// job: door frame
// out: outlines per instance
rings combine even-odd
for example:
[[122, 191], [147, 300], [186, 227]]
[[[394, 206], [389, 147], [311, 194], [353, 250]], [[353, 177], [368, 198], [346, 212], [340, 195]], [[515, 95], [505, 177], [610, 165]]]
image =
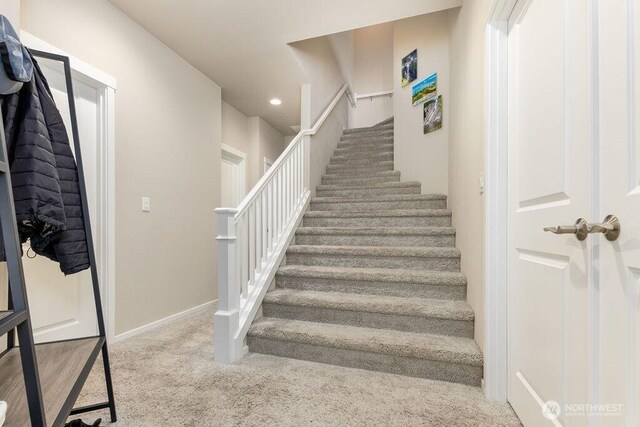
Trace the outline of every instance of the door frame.
[[114, 77], [71, 55], [51, 44], [23, 30], [20, 33], [21, 42], [28, 47], [69, 57], [73, 77], [96, 89], [98, 96], [98, 118], [99, 126], [97, 139], [98, 145], [97, 153], [99, 168], [97, 176], [97, 190], [98, 210], [97, 217], [92, 219], [92, 224], [95, 229], [99, 244], [95, 247], [96, 257], [98, 261], [97, 270], [101, 290], [107, 337], [110, 342], [115, 336], [115, 318], [116, 249], [115, 226], [115, 96], [117, 82]]
[[508, 368], [508, 332], [507, 328], [508, 310], [508, 123], [508, 19], [518, 0], [495, 0], [485, 27], [485, 136], [486, 144], [485, 161], [486, 165], [485, 244], [485, 312], [484, 393], [488, 399], [507, 402]]
[[[495, 0], [485, 26], [485, 133], [486, 195], [485, 218], [485, 308], [486, 318], [485, 327], [484, 376], [483, 391], [488, 399], [506, 402], [508, 397], [508, 258], [509, 250], [508, 171], [508, 19], [517, 3], [522, 1], [525, 9], [531, 0]], [[595, 99], [592, 99], [592, 127], [591, 136], [594, 155], [592, 162], [593, 168], [599, 165], [598, 92], [599, 70], [598, 45], [598, 0], [589, 0], [590, 24], [594, 30], [590, 31], [591, 58], [590, 77]], [[589, 328], [589, 356], [592, 361], [597, 359], [599, 340], [598, 326], [599, 322], [597, 273], [598, 264], [595, 258], [589, 276], [590, 323]], [[588, 214], [593, 218], [601, 218], [598, 201], [594, 201]], [[590, 374], [594, 382], [598, 383], [598, 363], [591, 364], [593, 370]], [[589, 183], [597, 192], [599, 187], [598, 174], [594, 174], [593, 182]], [[588, 246], [591, 252], [597, 250], [595, 241]], [[595, 386], [590, 393], [594, 393]]]
[[236, 178], [237, 186], [235, 190], [235, 196], [238, 205], [242, 201], [246, 193], [246, 161], [247, 157], [246, 153], [225, 144], [221, 144], [221, 161], [224, 160], [231, 162], [238, 166], [236, 173]]

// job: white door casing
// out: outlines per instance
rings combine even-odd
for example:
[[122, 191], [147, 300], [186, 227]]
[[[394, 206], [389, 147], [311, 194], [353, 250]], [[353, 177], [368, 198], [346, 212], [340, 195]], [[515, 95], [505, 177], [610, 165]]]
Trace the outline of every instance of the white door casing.
[[[117, 85], [115, 78], [76, 58], [25, 31], [21, 31], [21, 40], [28, 47], [69, 57], [73, 80], [78, 121], [97, 263], [108, 340], [115, 335], [115, 93]], [[41, 257], [32, 260], [23, 257], [30, 305], [34, 322], [34, 330], [37, 342], [61, 339], [67, 339], [76, 336], [95, 334], [95, 305], [88, 271], [61, 279], [62, 274], [56, 264]], [[68, 103], [61, 64], [40, 58], [39, 62], [49, 81], [57, 104], [71, 138]], [[69, 305], [74, 301], [76, 306], [68, 311], [63, 311], [62, 306]], [[40, 280], [56, 281], [45, 287]], [[29, 274], [35, 274], [39, 279], [30, 279]]]
[[[23, 257], [23, 266], [32, 316], [34, 335], [37, 342], [43, 342], [97, 335], [97, 325], [90, 269], [68, 276], [60, 272], [58, 264], [39, 255], [34, 258]], [[97, 211], [97, 179], [98, 163], [97, 159], [98, 117], [98, 94], [95, 88], [75, 78], [73, 82], [82, 152], [90, 215], [95, 218]], [[64, 74], [63, 64], [39, 58], [39, 64], [49, 83], [56, 104], [63, 118], [72, 144], [70, 113]], [[27, 254], [28, 243], [22, 247]], [[93, 232], [96, 236], [95, 224]]]
[[221, 147], [221, 178], [220, 182], [221, 188], [221, 207], [236, 207], [242, 200], [246, 193], [246, 154], [232, 147], [222, 144]]
[[[542, 231], [545, 226], [572, 225], [578, 217], [588, 217], [591, 212], [591, 181], [590, 106], [584, 95], [590, 93], [589, 62], [588, 12], [586, 3], [554, 0], [518, 1], [509, 19], [508, 54], [509, 80], [508, 86], [509, 190], [509, 330], [509, 400], [525, 425], [552, 425], [552, 421], [543, 416], [544, 402], [555, 401], [561, 406], [567, 403], [588, 401], [587, 383], [588, 355], [588, 241], [579, 242], [573, 235], [556, 235]], [[567, 419], [561, 413], [558, 421], [566, 425], [585, 425], [583, 419]]]
[[[597, 342], [599, 350], [596, 367], [598, 392], [593, 398], [602, 405], [618, 405], [624, 416], [611, 416], [601, 422], [601, 426], [640, 426], [640, 129], [639, 125], [640, 105], [640, 4], [635, 0], [600, 0], [598, 9], [599, 19], [599, 120], [600, 204], [599, 217], [592, 220], [599, 222], [608, 214], [615, 214], [621, 221], [621, 232], [617, 241], [609, 242], [601, 235], [591, 236], [599, 244], [599, 254], [594, 255], [599, 267], [597, 292], [593, 295], [598, 319]], [[612, 412], [617, 408], [613, 406], [608, 409]]]

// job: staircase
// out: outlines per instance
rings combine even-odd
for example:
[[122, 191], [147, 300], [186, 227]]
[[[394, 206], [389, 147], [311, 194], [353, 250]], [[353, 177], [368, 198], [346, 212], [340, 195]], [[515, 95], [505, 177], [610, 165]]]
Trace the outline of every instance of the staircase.
[[373, 127], [345, 130], [300, 227], [286, 255], [286, 263], [276, 274], [275, 287], [266, 294], [262, 305], [263, 317], [258, 318], [249, 329], [247, 340], [250, 351], [344, 366], [447, 381], [479, 386], [483, 371], [482, 353], [474, 340], [474, 313], [466, 301], [466, 279], [460, 272], [460, 252], [455, 246], [455, 231], [451, 226], [451, 212], [446, 209], [446, 195], [422, 194], [420, 182], [402, 182], [393, 162], [393, 118]]

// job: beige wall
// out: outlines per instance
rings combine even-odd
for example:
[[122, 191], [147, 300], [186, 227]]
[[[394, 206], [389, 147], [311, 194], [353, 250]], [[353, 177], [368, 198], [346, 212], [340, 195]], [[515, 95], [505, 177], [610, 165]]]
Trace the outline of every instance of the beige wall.
[[[354, 30], [354, 77], [351, 83], [353, 90], [358, 94], [379, 92], [393, 89], [394, 75], [394, 27], [393, 22]], [[352, 127], [362, 127], [371, 126], [388, 118], [393, 115], [393, 98], [385, 96], [371, 99], [360, 99], [357, 104], [357, 108], [353, 109], [353, 120]]]
[[457, 245], [462, 253], [462, 271], [466, 274], [468, 281], [468, 300], [475, 312], [475, 339], [484, 350], [485, 315], [484, 306], [484, 221], [485, 203], [484, 196], [480, 194], [479, 179], [485, 169], [484, 140], [484, 47], [483, 29], [492, 4], [491, 0], [464, 0], [463, 5], [460, 9], [450, 11], [451, 41], [451, 79], [450, 112], [449, 205], [453, 212], [453, 220], [457, 233]]
[[0, 14], [5, 15], [9, 20], [14, 28], [19, 32], [21, 26], [20, 17], [20, 0], [2, 0], [2, 5], [0, 9]]
[[310, 125], [312, 126], [323, 112], [339, 90], [346, 81], [339, 66], [330, 43], [327, 37], [322, 37], [294, 43], [291, 46], [298, 62], [305, 75], [306, 83], [310, 85], [311, 90], [310, 97]]
[[[394, 95], [393, 99], [395, 122], [394, 141], [395, 145], [394, 152], [396, 169], [401, 171], [403, 180], [416, 180], [422, 182], [422, 192], [447, 194], [449, 190], [448, 180], [449, 176], [448, 166], [449, 144], [449, 31], [446, 11], [397, 21], [394, 26]], [[411, 86], [435, 72], [438, 74], [438, 93], [443, 95], [443, 128], [427, 135], [423, 135], [423, 105], [411, 106]], [[405, 87], [401, 88], [401, 59], [416, 48], [418, 49], [418, 79]]]
[[[22, 17], [23, 29], [115, 77], [118, 83], [116, 98], [116, 290], [116, 335], [212, 300], [216, 297], [215, 254], [215, 220], [213, 209], [219, 202], [221, 118], [221, 96], [219, 87], [108, 2], [103, 0], [22, 0]], [[143, 214], [140, 208], [142, 195], [151, 197], [152, 212]]]

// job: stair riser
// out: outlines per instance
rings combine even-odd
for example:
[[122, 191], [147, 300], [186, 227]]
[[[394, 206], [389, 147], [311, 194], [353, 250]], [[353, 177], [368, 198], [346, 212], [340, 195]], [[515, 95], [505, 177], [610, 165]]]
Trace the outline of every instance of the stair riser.
[[394, 124], [388, 124], [386, 125], [381, 125], [374, 128], [352, 129], [345, 129], [342, 135], [355, 135], [372, 133], [381, 132], [394, 131]]
[[415, 270], [447, 271], [458, 272], [460, 268], [460, 262], [459, 258], [448, 258], [421, 256], [422, 257], [410, 257], [404, 256], [394, 257], [370, 255], [322, 254], [293, 253], [287, 253], [287, 263], [294, 265], [323, 266], [358, 268], [406, 269]]
[[390, 161], [376, 164], [372, 164], [369, 166], [364, 166], [356, 167], [341, 165], [327, 165], [326, 170], [326, 174], [342, 174], [349, 173], [347, 174], [369, 173], [387, 171], [393, 171], [394, 167], [394, 163]]
[[374, 295], [420, 298], [460, 300], [466, 300], [466, 286], [456, 285], [420, 284], [396, 282], [354, 280], [344, 280], [332, 278], [300, 277], [276, 275], [276, 287], [290, 289], [329, 292], [341, 292]]
[[395, 144], [393, 138], [381, 138], [364, 140], [360, 141], [348, 141], [338, 142], [337, 149], [343, 150], [348, 149], [358, 149], [362, 150], [375, 149], [381, 149], [386, 146]]
[[334, 156], [353, 156], [357, 155], [382, 153], [389, 152], [393, 152], [394, 148], [393, 144], [384, 144], [378, 145], [357, 146], [345, 148], [339, 148], [334, 151]]
[[473, 338], [474, 326], [472, 321], [441, 319], [431, 317], [411, 316], [393, 314], [353, 311], [319, 307], [298, 306], [273, 303], [263, 303], [262, 307], [264, 315], [268, 317], [282, 318], [321, 323], [327, 323], [379, 329], [384, 329], [418, 333], [426, 333], [469, 338]]
[[396, 175], [388, 175], [376, 176], [357, 178], [334, 178], [330, 176], [326, 176], [322, 177], [322, 184], [329, 185], [362, 185], [379, 183], [392, 182], [400, 182], [400, 175], [398, 174]]
[[414, 217], [358, 217], [352, 218], [332, 217], [330, 218], [306, 217], [302, 220], [305, 227], [374, 227], [378, 226], [389, 227], [429, 227], [433, 226], [438, 227], [442, 226], [447, 227], [451, 226], [451, 216], [419, 216]]
[[306, 344], [249, 336], [247, 340], [250, 352], [254, 352], [349, 367], [423, 378], [453, 382], [479, 387], [483, 373], [483, 368], [479, 366], [405, 357], [393, 355], [373, 353], [355, 350], [334, 348], [318, 345]]
[[451, 247], [455, 246], [455, 236], [451, 235], [439, 235], [435, 236], [421, 235], [332, 235], [316, 235], [300, 234], [295, 237], [296, 244], [305, 245], [353, 246], [383, 246], [438, 247]]
[[384, 130], [386, 131], [369, 132], [365, 132], [345, 134], [341, 137], [341, 141], [345, 141], [364, 140], [376, 138], [389, 138], [394, 136], [394, 130]]
[[311, 211], [371, 211], [397, 209], [446, 209], [446, 200], [420, 200], [418, 201], [399, 201], [377, 202], [372, 201], [362, 202], [325, 203], [311, 202]]
[[377, 195], [389, 195], [412, 194], [421, 194], [421, 190], [419, 186], [413, 186], [409, 187], [401, 187], [379, 188], [373, 188], [334, 190], [328, 190], [316, 189], [316, 197], [373, 197]]
[[345, 157], [332, 157], [329, 164], [332, 165], [355, 166], [368, 165], [386, 161], [393, 161], [393, 153], [384, 153], [382, 154], [373, 156]]

